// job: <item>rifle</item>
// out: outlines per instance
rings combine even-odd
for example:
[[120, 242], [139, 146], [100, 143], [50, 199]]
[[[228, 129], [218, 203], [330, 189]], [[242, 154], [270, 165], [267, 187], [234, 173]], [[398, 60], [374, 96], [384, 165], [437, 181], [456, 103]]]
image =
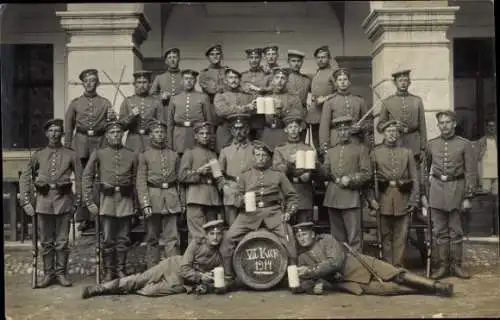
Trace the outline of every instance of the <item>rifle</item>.
[[384, 283], [384, 282], [371, 266], [362, 259], [358, 253], [350, 247], [347, 243], [343, 242], [342, 243], [347, 250], [364, 266], [372, 275], [379, 283]]
[[[427, 252], [426, 257], [426, 277], [428, 278], [430, 277], [431, 267], [432, 245], [432, 221], [430, 212], [427, 208], [427, 203], [422, 203], [425, 201], [421, 201], [421, 205], [422, 215], [426, 217], [427, 227], [426, 252]], [[421, 156], [421, 165], [420, 172], [421, 174], [423, 193], [425, 197], [428, 193], [428, 179], [427, 175], [428, 171], [427, 160], [425, 154]]]
[[[100, 250], [101, 246], [100, 227], [100, 217], [99, 212], [98, 212], [95, 217], [95, 223], [96, 243], [96, 247], [95, 251], [96, 259], [96, 283], [99, 284], [101, 283], [100, 275], [101, 259], [101, 254]], [[93, 165], [94, 167], [94, 175], [95, 181], [94, 186], [98, 185], [97, 181], [98, 173], [99, 168], [96, 161]]]
[[37, 219], [38, 217], [35, 209], [35, 211], [33, 217], [32, 229], [33, 235], [32, 257], [32, 289], [36, 289], [37, 287], [37, 276], [38, 272], [37, 268], [38, 262], [38, 223]]
[[[383, 249], [382, 238], [381, 227], [382, 229], [381, 222], [381, 215], [380, 208], [376, 210], [376, 225], [377, 237], [378, 257], [379, 259], [383, 259]], [[379, 188], [377, 174], [377, 170], [376, 161], [373, 161], [374, 173], [374, 189], [376, 201], [380, 200], [379, 199]]]

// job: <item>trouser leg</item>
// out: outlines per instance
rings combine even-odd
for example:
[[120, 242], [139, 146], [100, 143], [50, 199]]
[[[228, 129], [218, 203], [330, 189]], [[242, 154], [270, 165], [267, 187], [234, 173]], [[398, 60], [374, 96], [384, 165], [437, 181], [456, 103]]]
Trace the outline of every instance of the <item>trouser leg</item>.
[[170, 214], [168, 215], [164, 215], [162, 221], [162, 235], [164, 242], [164, 257], [166, 258], [181, 254], [180, 253], [180, 239], [179, 232], [177, 227], [178, 219], [178, 214]]
[[224, 235], [219, 250], [223, 258], [223, 263], [224, 271], [227, 276], [234, 277], [234, 274], [232, 266], [232, 256], [235, 248], [238, 243], [248, 232], [253, 231], [242, 220], [240, 214], [236, 219], [229, 229]]
[[[90, 213], [87, 207], [82, 205], [78, 209], [75, 215], [75, 220], [76, 222], [80, 222], [79, 230], [82, 231], [86, 229], [89, 225], [92, 220], [91, 214]], [[82, 168], [85, 168], [87, 163], [88, 163], [89, 158], [80, 158], [80, 161], [82, 165]]]
[[465, 279], [469, 279], [470, 277], [469, 271], [466, 269], [462, 263], [463, 261], [463, 238], [464, 234], [463, 229], [461, 222], [460, 215], [461, 214], [459, 210], [454, 210], [449, 213], [449, 224], [448, 226], [450, 230], [450, 256], [451, 264], [450, 266], [454, 274], [458, 277]]
[[126, 267], [126, 262], [127, 252], [129, 248], [130, 244], [130, 217], [116, 217], [116, 247], [117, 267], [118, 277], [121, 278], [127, 276]]
[[147, 268], [150, 268], [157, 264], [160, 260], [160, 255], [159, 238], [161, 234], [162, 220], [162, 214], [155, 213], [146, 219], [146, 227], [147, 231], [146, 240], [147, 245], [146, 254], [146, 262]]
[[404, 255], [406, 246], [410, 219], [410, 215], [407, 214], [402, 216], [395, 216], [393, 223], [392, 248], [392, 264], [396, 266], [403, 266]]
[[344, 224], [346, 232], [347, 240], [348, 244], [354, 249], [361, 252], [362, 248], [361, 247], [361, 215], [360, 208], [349, 209], [343, 210], [342, 217]]
[[393, 231], [392, 220], [393, 216], [384, 215], [380, 215], [380, 220], [382, 241], [383, 255], [384, 260], [393, 265], [392, 244]]
[[287, 251], [289, 264], [292, 265], [297, 264], [297, 252], [296, 243], [293, 234], [293, 232], [289, 224], [285, 224], [281, 223], [272, 229], [269, 229], [269, 231], [273, 232], [279, 239], [281, 243]]
[[40, 284], [38, 284], [38, 288], [44, 288], [52, 284], [52, 283], [55, 278], [55, 270], [54, 266], [55, 262], [55, 233], [56, 225], [55, 220], [56, 216], [51, 214], [39, 214], [38, 215], [39, 237], [41, 245], [41, 253], [43, 264], [44, 273], [44, 277]]
[[319, 124], [312, 124], [311, 126], [312, 130], [311, 130], [313, 142], [315, 147], [316, 147], [318, 150], [320, 146], [319, 143]]
[[449, 270], [449, 260], [450, 240], [449, 227], [448, 229], [449, 221], [449, 213], [445, 211], [439, 209], [431, 208], [431, 214], [433, 226], [433, 235], [435, 238], [436, 247], [437, 251], [437, 269], [432, 273], [431, 278], [434, 279], [440, 279], [444, 277], [448, 274]]
[[225, 206], [224, 211], [226, 225], [229, 227], [232, 225], [236, 218], [238, 214], [238, 208], [233, 206]]
[[346, 242], [347, 240], [347, 236], [344, 224], [344, 221], [342, 217], [342, 211], [337, 209], [332, 208], [328, 208], [328, 212], [330, 225], [331, 235], [341, 242]]
[[101, 219], [103, 237], [102, 246], [102, 254], [103, 266], [104, 280], [105, 282], [110, 281], [115, 278], [116, 265], [115, 261], [116, 245], [116, 225], [114, 217], [102, 215], [100, 221]]
[[62, 286], [68, 287], [72, 285], [70, 281], [67, 278], [67, 268], [69, 256], [69, 230], [71, 222], [71, 213], [65, 213], [60, 215], [55, 216], [55, 233], [56, 239], [55, 243], [56, 259], [56, 275], [57, 279]]
[[202, 205], [194, 204], [188, 204], [186, 210], [187, 221], [188, 231], [188, 243], [190, 243], [194, 238], [199, 237], [203, 237], [205, 233], [202, 227], [206, 222], [206, 218], [204, 213], [204, 209]]

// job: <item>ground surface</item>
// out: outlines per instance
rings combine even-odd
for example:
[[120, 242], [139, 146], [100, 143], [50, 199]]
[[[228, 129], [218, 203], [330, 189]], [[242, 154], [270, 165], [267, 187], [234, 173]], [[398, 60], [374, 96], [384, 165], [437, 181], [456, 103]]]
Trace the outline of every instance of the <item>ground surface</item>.
[[[452, 299], [418, 295], [390, 297], [360, 296], [331, 292], [324, 296], [300, 296], [292, 295], [283, 288], [270, 292], [240, 291], [220, 296], [206, 296], [180, 295], [158, 298], [146, 298], [139, 296], [105, 296], [81, 301], [80, 296], [83, 286], [93, 284], [92, 262], [80, 257], [89, 255], [88, 249], [80, 248], [74, 250], [73, 259], [70, 265], [72, 272], [71, 278], [74, 282], [74, 288], [65, 288], [54, 286], [39, 290], [31, 290], [29, 272], [31, 255], [29, 250], [13, 251], [6, 251], [5, 262], [6, 315], [12, 319], [111, 319], [218, 318], [327, 318], [424, 317], [500, 317], [500, 268], [495, 245], [467, 244], [466, 255], [474, 275], [469, 281], [450, 277], [447, 281], [455, 284], [455, 295]], [[143, 248], [139, 247], [134, 249], [132, 256], [141, 254]], [[129, 270], [134, 271], [134, 263], [130, 263]]]

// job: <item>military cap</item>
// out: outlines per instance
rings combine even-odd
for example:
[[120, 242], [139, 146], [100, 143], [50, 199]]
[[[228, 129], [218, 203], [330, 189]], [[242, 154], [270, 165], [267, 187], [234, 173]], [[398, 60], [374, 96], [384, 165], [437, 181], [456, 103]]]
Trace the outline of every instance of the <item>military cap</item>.
[[403, 129], [402, 126], [401, 122], [396, 120], [391, 120], [387, 121], [379, 127], [381, 132], [385, 131], [388, 127], [395, 126], [401, 131]]
[[215, 44], [217, 45], [213, 45], [208, 48], [207, 49], [205, 53], [205, 56], [209, 57], [207, 56], [214, 50], [218, 50], [221, 54], [222, 52], [222, 46], [219, 44]]
[[315, 57], [321, 52], [327, 52], [330, 56], [331, 54], [329, 48], [327, 45], [324, 45], [314, 50], [313, 55]]
[[98, 71], [95, 69], [84, 69], [79, 75], [79, 79], [83, 82], [86, 76], [87, 77], [89, 75], [93, 75], [98, 76]]
[[294, 57], [292, 56], [303, 58], [305, 57], [305, 54], [297, 50], [288, 50], [287, 54], [289, 58], [290, 57]]
[[288, 77], [290, 72], [289, 69], [290, 68], [277, 67], [275, 68], [273, 68], [273, 75], [275, 75], [279, 73], [280, 73]]
[[333, 73], [333, 77], [335, 80], [341, 75], [345, 75], [349, 78], [350, 78], [350, 74], [348, 70], [344, 68], [340, 68], [338, 69]]
[[210, 130], [214, 129], [213, 128], [213, 124], [207, 121], [199, 121], [201, 122], [196, 122], [194, 125], [194, 131], [195, 133], [202, 129], [203, 128], [208, 128]]
[[133, 73], [134, 80], [140, 77], [144, 77], [148, 79], [151, 79], [152, 75], [152, 71], [140, 70]]
[[352, 123], [353, 122], [353, 118], [349, 116], [340, 116], [342, 117], [335, 118], [332, 122], [333, 126], [337, 128], [339, 127], [343, 127], [350, 126]]
[[47, 131], [50, 127], [54, 125], [60, 127], [62, 131], [63, 129], [64, 131], [63, 120], [61, 119], [50, 119], [52, 120], [48, 120], [43, 126], [44, 131]]
[[268, 154], [272, 156], [274, 151], [273, 148], [262, 141], [260, 140], [254, 140], [253, 143], [254, 149], [257, 150], [263, 150], [267, 152]]
[[163, 59], [165, 59], [169, 53], [173, 52], [180, 56], [180, 49], [173, 47], [175, 48], [170, 48], [166, 50], [163, 56]]
[[313, 229], [314, 227], [314, 223], [309, 221], [307, 222], [302, 222], [294, 225], [293, 228], [294, 229], [298, 230], [305, 229]]
[[210, 230], [215, 229], [222, 229], [224, 224], [224, 221], [220, 219], [216, 220], [212, 220], [204, 224], [203, 224], [202, 228], [207, 232]]
[[245, 52], [247, 55], [248, 56], [249, 56], [253, 54], [257, 54], [258, 56], [262, 56], [263, 51], [262, 48], [249, 48], [251, 49], [246, 49]]
[[112, 129], [113, 128], [121, 128], [119, 129], [124, 130], [124, 124], [118, 121], [111, 121], [106, 124], [105, 130], [108, 131]]
[[276, 45], [271, 45], [264, 47], [263, 50], [264, 55], [267, 51], [272, 50], [276, 51], [277, 52], [279, 51], [279, 47]]
[[149, 130], [152, 130], [157, 127], [164, 127], [166, 130], [167, 126], [166, 122], [165, 122], [161, 120], [154, 119], [154, 120], [150, 122], [149, 126]]
[[229, 74], [227, 73], [232, 73], [236, 74], [240, 79], [241, 77], [241, 73], [238, 71], [232, 68], [229, 67], [225, 69], [225, 75]]
[[181, 71], [181, 75], [184, 76], [185, 74], [189, 74], [195, 77], [196, 78], [199, 74], [200, 73], [196, 71], [191, 69], [185, 69]]
[[456, 120], [457, 117], [455, 112], [450, 110], [444, 110], [446, 111], [441, 111], [436, 113], [436, 119], [439, 119], [442, 115], [447, 116], [453, 119], [454, 120]]
[[392, 73], [392, 77], [395, 78], [396, 78], [403, 75], [409, 75], [411, 71], [411, 69], [400, 69], [402, 70], [398, 70]]
[[247, 125], [250, 118], [250, 116], [249, 114], [241, 113], [239, 114], [233, 114], [227, 117], [230, 122], [231, 120], [233, 128], [234, 127], [243, 127], [246, 123]]
[[289, 115], [288, 115], [283, 118], [283, 122], [287, 125], [291, 122], [296, 121], [300, 123], [303, 123], [304, 121], [303, 117], [302, 117], [298, 114], [291, 114]]

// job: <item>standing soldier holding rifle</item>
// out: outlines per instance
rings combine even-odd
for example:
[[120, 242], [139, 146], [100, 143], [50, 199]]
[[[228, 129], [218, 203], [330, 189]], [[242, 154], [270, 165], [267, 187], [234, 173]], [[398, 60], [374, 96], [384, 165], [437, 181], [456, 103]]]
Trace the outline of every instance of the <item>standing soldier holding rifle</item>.
[[[84, 201], [91, 213], [102, 217], [103, 247], [102, 255], [104, 264], [104, 281], [109, 281], [115, 278], [118, 270], [118, 277], [124, 277], [126, 273], [126, 256], [130, 240], [130, 218], [134, 212], [134, 202], [135, 192], [133, 184], [136, 180], [137, 162], [137, 153], [122, 145], [123, 125], [119, 122], [111, 122], [106, 128], [107, 146], [93, 152], [84, 171], [83, 178]], [[95, 187], [99, 188], [99, 204], [96, 203], [92, 196]], [[100, 177], [99, 181], [95, 181], [96, 171]], [[115, 257], [117, 261], [115, 265]]]
[[477, 172], [477, 165], [470, 140], [455, 135], [456, 121], [456, 114], [452, 111], [443, 111], [436, 114], [441, 135], [428, 142], [427, 162], [430, 166], [431, 175], [429, 197], [429, 205], [431, 209], [433, 226], [433, 233], [436, 239], [438, 254], [438, 268], [430, 277], [434, 279], [440, 279], [451, 273], [461, 278], [470, 278], [469, 274], [462, 265], [463, 257], [463, 228], [460, 216], [462, 210], [471, 210], [471, 201], [474, 195]]
[[399, 136], [400, 124], [393, 119], [380, 126], [384, 133], [384, 142], [373, 150], [371, 156], [373, 165], [376, 169], [378, 187], [380, 194], [375, 196], [371, 195], [370, 203], [373, 210], [380, 210], [380, 231], [382, 239], [383, 247], [383, 256], [387, 262], [398, 267], [402, 266], [404, 256], [408, 227], [412, 213], [416, 210], [419, 196], [419, 177], [412, 151], [406, 148], [397, 146]]
[[171, 97], [181, 92], [182, 92], [182, 77], [181, 72], [179, 68], [180, 54], [180, 50], [177, 48], [171, 48], [166, 50], [163, 56], [167, 69], [164, 73], [156, 76], [149, 91], [151, 95], [156, 96], [160, 98], [164, 106], [168, 106]]
[[[102, 146], [105, 129], [106, 124], [110, 121], [116, 120], [116, 115], [109, 100], [97, 94], [96, 90], [100, 83], [97, 69], [87, 69], [80, 72], [79, 79], [83, 82], [84, 91], [83, 95], [72, 100], [65, 115], [65, 128], [64, 145], [69, 148], [73, 145], [77, 157], [81, 162], [81, 167], [85, 167], [92, 152]], [[78, 228], [81, 232], [90, 227], [91, 219], [87, 210], [82, 207], [77, 216], [77, 221], [81, 223]]]
[[[20, 177], [20, 183], [21, 205], [28, 216], [38, 217], [39, 223], [44, 272], [42, 283], [36, 285], [36, 264], [33, 271], [35, 275], [33, 288], [44, 288], [50, 286], [56, 280], [63, 286], [67, 287], [73, 284], [66, 278], [69, 253], [69, 227], [74, 207], [78, 206], [81, 200], [81, 179], [82, 169], [80, 159], [78, 159], [75, 151], [61, 145], [61, 139], [63, 132], [63, 120], [59, 119], [48, 120], [44, 126], [44, 130], [49, 142], [46, 147], [34, 153], [27, 167]], [[72, 184], [70, 176], [73, 172], [75, 177], [75, 194], [72, 193]], [[35, 222], [33, 231], [36, 239], [38, 231]], [[36, 191], [36, 201], [33, 201], [34, 197], [32, 190], [33, 184]]]

